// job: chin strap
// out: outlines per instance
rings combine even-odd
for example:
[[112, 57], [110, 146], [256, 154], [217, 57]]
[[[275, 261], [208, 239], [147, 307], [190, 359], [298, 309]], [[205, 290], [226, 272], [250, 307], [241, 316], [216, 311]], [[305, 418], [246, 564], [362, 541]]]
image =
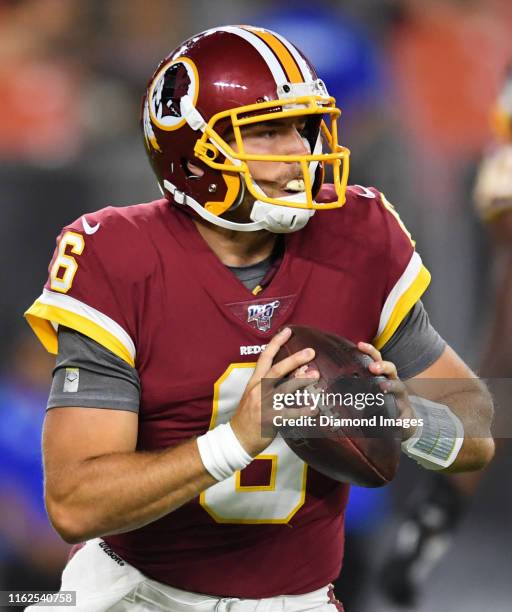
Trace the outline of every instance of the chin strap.
[[174, 185], [165, 179], [163, 182], [165, 188], [172, 194], [174, 201], [178, 204], [186, 205], [193, 209], [200, 216], [207, 221], [211, 223], [229, 230], [249, 232], [265, 229], [263, 222], [243, 223], [237, 223], [222, 218], [208, 211], [198, 202], [190, 196], [185, 194], [177, 189]]
[[[256, 222], [262, 222], [267, 230], [274, 233], [291, 233], [299, 230], [303, 228], [314, 214], [316, 210], [302, 209], [275, 205], [256, 200], [251, 211], [250, 218]], [[297, 196], [289, 196], [293, 199]], [[290, 198], [280, 198], [284, 200]], [[290, 201], [298, 201], [296, 199]]]
[[[224, 219], [208, 211], [192, 197], [180, 191], [169, 180], [164, 180], [163, 185], [172, 195], [174, 200], [177, 204], [186, 205], [190, 207], [205, 220], [220, 227], [230, 230], [247, 232], [260, 230], [264, 229], [273, 233], [290, 233], [302, 229], [313, 215], [315, 210], [302, 209], [270, 204], [256, 200], [253, 206], [250, 217], [253, 222], [245, 223], [238, 223]], [[294, 194], [290, 196], [281, 198], [285, 201], [294, 202], [301, 202], [306, 200], [304, 194]]]
[[[257, 200], [254, 203], [250, 216], [251, 220], [257, 222], [262, 221], [265, 225], [265, 229], [274, 233], [291, 233], [299, 230], [303, 228], [314, 214], [315, 210], [276, 205]], [[305, 193], [296, 193], [280, 198], [283, 202], [296, 203], [306, 203], [306, 197]], [[266, 195], [261, 187], [256, 183], [254, 183], [257, 191], [263, 195]]]

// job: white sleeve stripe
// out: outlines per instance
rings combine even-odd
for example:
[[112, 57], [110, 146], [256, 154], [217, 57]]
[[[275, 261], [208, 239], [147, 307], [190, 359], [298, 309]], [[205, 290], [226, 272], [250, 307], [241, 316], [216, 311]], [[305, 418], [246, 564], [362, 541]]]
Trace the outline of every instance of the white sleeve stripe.
[[422, 260], [418, 253], [414, 252], [405, 270], [389, 294], [386, 300], [381, 313], [378, 330], [376, 336], [379, 337], [383, 332], [392, 315], [396, 305], [401, 297], [410, 287], [422, 269]]
[[[117, 339], [125, 348], [134, 361], [135, 359], [136, 351], [134, 343], [129, 334], [115, 321], [106, 315], [94, 308], [70, 296], [44, 289], [42, 295], [38, 298], [37, 302], [51, 306], [57, 307], [73, 313], [86, 319], [104, 329]], [[54, 327], [55, 329], [55, 324], [51, 322]]]

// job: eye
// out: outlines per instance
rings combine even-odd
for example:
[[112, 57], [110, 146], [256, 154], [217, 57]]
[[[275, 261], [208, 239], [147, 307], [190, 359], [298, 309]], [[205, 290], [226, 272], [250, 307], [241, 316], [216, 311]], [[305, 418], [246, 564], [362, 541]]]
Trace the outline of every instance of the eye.
[[261, 136], [265, 138], [271, 138], [275, 137], [278, 133], [278, 130], [275, 128], [265, 128], [258, 134]]
[[308, 134], [308, 130], [306, 124], [306, 122], [302, 122], [299, 124], [297, 124], [296, 128], [300, 135], [306, 137]]

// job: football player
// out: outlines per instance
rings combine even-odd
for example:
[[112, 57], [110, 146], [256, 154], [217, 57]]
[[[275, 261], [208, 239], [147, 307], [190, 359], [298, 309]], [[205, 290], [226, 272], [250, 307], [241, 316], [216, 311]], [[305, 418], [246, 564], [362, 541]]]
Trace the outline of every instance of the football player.
[[[493, 303], [488, 315], [489, 327], [488, 338], [480, 360], [479, 374], [488, 379], [503, 379], [512, 377], [512, 351], [510, 341], [512, 334], [512, 65], [491, 114], [494, 142], [484, 154], [479, 166], [473, 194], [476, 211], [481, 221], [486, 225], [492, 240], [495, 275], [494, 281], [495, 291]], [[389, 555], [382, 564], [381, 585], [387, 596], [395, 603], [406, 606], [415, 605], [418, 601], [427, 578], [450, 548], [457, 528], [468, 509], [481, 479], [481, 472], [448, 476], [441, 474], [434, 475], [426, 485], [411, 498], [404, 518], [398, 530]], [[494, 394], [500, 404], [504, 390], [498, 386]], [[499, 432], [500, 422], [498, 417], [496, 427]]]
[[163, 60], [152, 77], [143, 102], [142, 121], [145, 144], [163, 199], [125, 208], [108, 208], [81, 217], [60, 233], [44, 291], [25, 314], [38, 337], [57, 358], [43, 436], [46, 501], [51, 522], [66, 541], [78, 544], [63, 574], [62, 589], [77, 591], [78, 610], [342, 610], [329, 585], [341, 568], [343, 520], [349, 487], [309, 469], [279, 437], [261, 435], [261, 378], [280, 378], [300, 368], [302, 386], [315, 381], [319, 372], [305, 367], [315, 356], [309, 348], [274, 364], [274, 356], [291, 335], [287, 323], [310, 324], [353, 340], [375, 361], [369, 368], [399, 386], [399, 378], [459, 378], [458, 391], [429, 402], [408, 398], [402, 412], [426, 417], [423, 429], [404, 431], [403, 450], [429, 469], [478, 470], [493, 457], [492, 438], [474, 439], [463, 432], [477, 423], [488, 432], [492, 408], [489, 396], [466, 365], [431, 327], [420, 299], [431, 278], [395, 210], [377, 189], [347, 185], [349, 151], [338, 143], [339, 109], [305, 56], [285, 38], [267, 30], [243, 25], [214, 28], [190, 38]]

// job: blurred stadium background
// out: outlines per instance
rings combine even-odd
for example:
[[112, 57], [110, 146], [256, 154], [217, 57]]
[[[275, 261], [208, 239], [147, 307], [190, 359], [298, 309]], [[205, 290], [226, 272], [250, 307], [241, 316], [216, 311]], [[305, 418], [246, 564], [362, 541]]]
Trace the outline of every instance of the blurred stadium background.
[[[476, 365], [485, 330], [490, 301], [490, 263], [487, 234], [472, 210], [471, 191], [477, 162], [491, 139], [488, 118], [512, 52], [512, 3], [508, 0], [340, 0], [336, 1], [196, 0], [0, 0], [0, 249], [2, 261], [0, 407], [0, 589], [57, 589], [67, 550], [48, 524], [42, 500], [40, 432], [53, 363], [23, 324], [22, 312], [40, 292], [59, 228], [83, 213], [111, 204], [120, 206], [159, 197], [144, 151], [138, 125], [140, 97], [157, 62], [188, 35], [224, 23], [248, 23], [274, 28], [298, 44], [310, 57], [344, 111], [340, 139], [352, 149], [351, 182], [377, 186], [399, 210], [434, 278], [426, 302], [433, 324], [470, 364]], [[506, 612], [512, 600], [510, 449], [509, 443], [486, 473], [449, 552], [430, 577], [417, 610], [444, 612]], [[346, 570], [339, 584], [349, 611], [390, 612], [397, 609], [383, 599], [374, 576], [408, 493], [421, 489], [428, 476], [404, 461], [397, 481], [384, 491], [355, 491], [349, 511]]]

